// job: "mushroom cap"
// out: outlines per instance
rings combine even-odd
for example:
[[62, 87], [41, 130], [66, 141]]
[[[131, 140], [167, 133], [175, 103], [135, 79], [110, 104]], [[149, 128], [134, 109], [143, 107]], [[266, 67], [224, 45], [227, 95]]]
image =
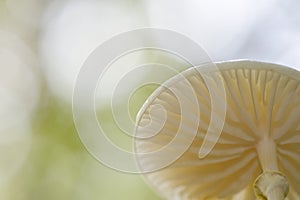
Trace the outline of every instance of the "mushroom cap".
[[[201, 67], [191, 68], [172, 78], [154, 92], [144, 104], [137, 117], [135, 132], [135, 147], [137, 162], [141, 170], [158, 168], [158, 170], [144, 174], [149, 183], [163, 196], [167, 199], [195, 200], [208, 199], [212, 200], [217, 199], [256, 200], [252, 186], [256, 178], [262, 171], [256, 147], [261, 138], [271, 138], [275, 143], [278, 168], [287, 178], [290, 185], [290, 190], [287, 199], [300, 199], [300, 72], [290, 68], [274, 64], [250, 61], [229, 61], [216, 64], [218, 68]], [[204, 76], [210, 77], [210, 88], [225, 88], [226, 95], [225, 99], [221, 96], [215, 100], [226, 104], [225, 117], [215, 118], [216, 121], [224, 119], [224, 125], [216, 144], [206, 157], [199, 159], [199, 150], [207, 135], [207, 131], [213, 114], [217, 116], [222, 116], [222, 112], [212, 108], [211, 94], [204, 80]], [[150, 154], [164, 149], [162, 154]], [[222, 78], [223, 85], [215, 84]], [[197, 102], [193, 101], [191, 95], [195, 95]], [[188, 114], [182, 115], [183, 107]], [[197, 129], [193, 130], [196, 123]], [[189, 94], [192, 90], [195, 94]], [[178, 98], [178, 93], [180, 97], [183, 101]], [[170, 145], [174, 141], [174, 145]]]

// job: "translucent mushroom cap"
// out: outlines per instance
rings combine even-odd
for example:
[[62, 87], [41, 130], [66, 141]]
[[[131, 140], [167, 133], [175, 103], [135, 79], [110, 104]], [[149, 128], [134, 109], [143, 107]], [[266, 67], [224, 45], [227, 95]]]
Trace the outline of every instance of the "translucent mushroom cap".
[[[273, 64], [249, 61], [234, 61], [217, 63], [218, 69], [203, 67], [203, 75], [201, 71], [201, 67], [189, 69], [168, 81], [154, 92], [143, 106], [137, 118], [135, 148], [137, 155], [137, 161], [142, 172], [150, 166], [157, 167], [156, 171], [145, 173], [145, 177], [152, 186], [166, 199], [195, 200], [207, 199], [212, 200], [219, 199], [256, 200], [253, 188], [254, 180], [265, 170], [276, 170], [284, 174], [289, 184], [288, 200], [300, 199], [300, 72], [290, 68]], [[210, 87], [223, 87], [225, 92], [225, 99], [220, 97], [217, 101], [221, 103], [225, 101], [226, 107], [224, 118], [213, 118], [217, 120], [224, 120], [224, 124], [217, 142], [207, 156], [199, 159], [199, 150], [206, 137], [208, 128], [213, 115], [222, 116], [222, 112], [212, 108], [211, 95], [202, 75], [210, 76]], [[163, 153], [147, 156], [147, 153], [158, 152], [163, 149]], [[191, 87], [197, 102], [191, 100]], [[214, 84], [214, 81], [222, 79], [223, 84]], [[182, 115], [183, 106], [189, 114]], [[263, 152], [269, 152], [270, 145], [272, 149], [270, 155]], [[181, 102], [177, 97], [181, 93]], [[265, 145], [262, 141], [269, 141]], [[197, 123], [197, 127], [195, 131], [195, 123]], [[174, 141], [174, 145], [170, 145]]]

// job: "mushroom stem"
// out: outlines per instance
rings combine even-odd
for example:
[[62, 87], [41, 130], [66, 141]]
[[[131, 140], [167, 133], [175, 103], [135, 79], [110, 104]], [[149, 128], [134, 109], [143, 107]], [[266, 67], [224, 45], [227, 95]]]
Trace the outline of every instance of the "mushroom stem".
[[258, 143], [257, 148], [258, 155], [263, 171], [263, 172], [256, 180], [254, 184], [254, 190], [256, 195], [259, 199], [270, 200], [284, 200], [288, 193], [289, 189], [289, 184], [285, 176], [279, 171], [277, 163], [276, 149], [276, 145], [272, 139], [268, 138], [264, 138]]
[[281, 188], [278, 188], [274, 189], [275, 190], [269, 192], [267, 199], [274, 200], [284, 200], [286, 196], [285, 197], [284, 192]]
[[265, 172], [259, 176], [256, 180], [254, 184], [254, 191], [258, 199], [271, 200], [284, 200], [287, 195], [289, 190], [289, 186], [288, 182], [286, 178], [282, 173], [274, 171], [268, 171], [270, 172]]
[[264, 137], [258, 144], [257, 147], [257, 151], [260, 163], [262, 168], [264, 172], [267, 171], [278, 171], [277, 159], [276, 150], [276, 145], [274, 141], [272, 139]]

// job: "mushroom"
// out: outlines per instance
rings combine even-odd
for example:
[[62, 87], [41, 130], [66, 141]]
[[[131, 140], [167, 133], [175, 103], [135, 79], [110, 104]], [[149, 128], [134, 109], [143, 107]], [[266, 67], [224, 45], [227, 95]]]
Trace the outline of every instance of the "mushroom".
[[[191, 68], [172, 78], [154, 92], [145, 103], [138, 114], [135, 130], [135, 149], [138, 164], [142, 172], [150, 167], [149, 173], [144, 174], [149, 183], [166, 199], [195, 200], [209, 199], [244, 200], [260, 199], [275, 200], [284, 200], [300, 199], [300, 72], [290, 68], [274, 64], [250, 61], [231, 61], [227, 62], [216, 63], [218, 68], [201, 67]], [[226, 95], [225, 99], [215, 97], [219, 103], [225, 102], [226, 106], [224, 124], [219, 137], [206, 156], [199, 157], [199, 150], [206, 141], [214, 142], [213, 133], [207, 132], [213, 115], [221, 116], [223, 112], [212, 108], [212, 100], [208, 87], [205, 83], [207, 78], [211, 79], [210, 86], [218, 91], [220, 87], [225, 88]], [[190, 96], [185, 88], [192, 88], [198, 102], [190, 101]], [[182, 115], [181, 111], [183, 106], [189, 111], [189, 115]], [[193, 127], [197, 120], [196, 134], [193, 135]], [[182, 95], [184, 103], [178, 101], [178, 94]], [[179, 155], [177, 159], [167, 159], [175, 154]], [[164, 149], [164, 154], [152, 154]], [[224, 84], [213, 84], [221, 79]], [[177, 145], [168, 145], [175, 140]], [[223, 118], [215, 118], [216, 123]], [[190, 143], [188, 141], [191, 135], [193, 139]], [[188, 148], [182, 148], [188, 144]], [[164, 160], [169, 160], [168, 164]]]

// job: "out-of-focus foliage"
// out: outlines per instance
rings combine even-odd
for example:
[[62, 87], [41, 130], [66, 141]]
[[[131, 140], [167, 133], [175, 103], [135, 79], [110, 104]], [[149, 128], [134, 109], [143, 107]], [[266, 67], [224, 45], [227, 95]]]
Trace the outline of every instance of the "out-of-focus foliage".
[[33, 129], [31, 149], [27, 158], [23, 165], [22, 169], [8, 182], [6, 186], [2, 188], [0, 197], [4, 199], [20, 200], [57, 199], [63, 200], [68, 199], [148, 199], [159, 199], [146, 185], [139, 175], [124, 174], [110, 169], [102, 165], [98, 162], [88, 153], [81, 143], [75, 129], [70, 105], [58, 100], [46, 94], [41, 98], [42, 102], [37, 111], [33, 121]]

